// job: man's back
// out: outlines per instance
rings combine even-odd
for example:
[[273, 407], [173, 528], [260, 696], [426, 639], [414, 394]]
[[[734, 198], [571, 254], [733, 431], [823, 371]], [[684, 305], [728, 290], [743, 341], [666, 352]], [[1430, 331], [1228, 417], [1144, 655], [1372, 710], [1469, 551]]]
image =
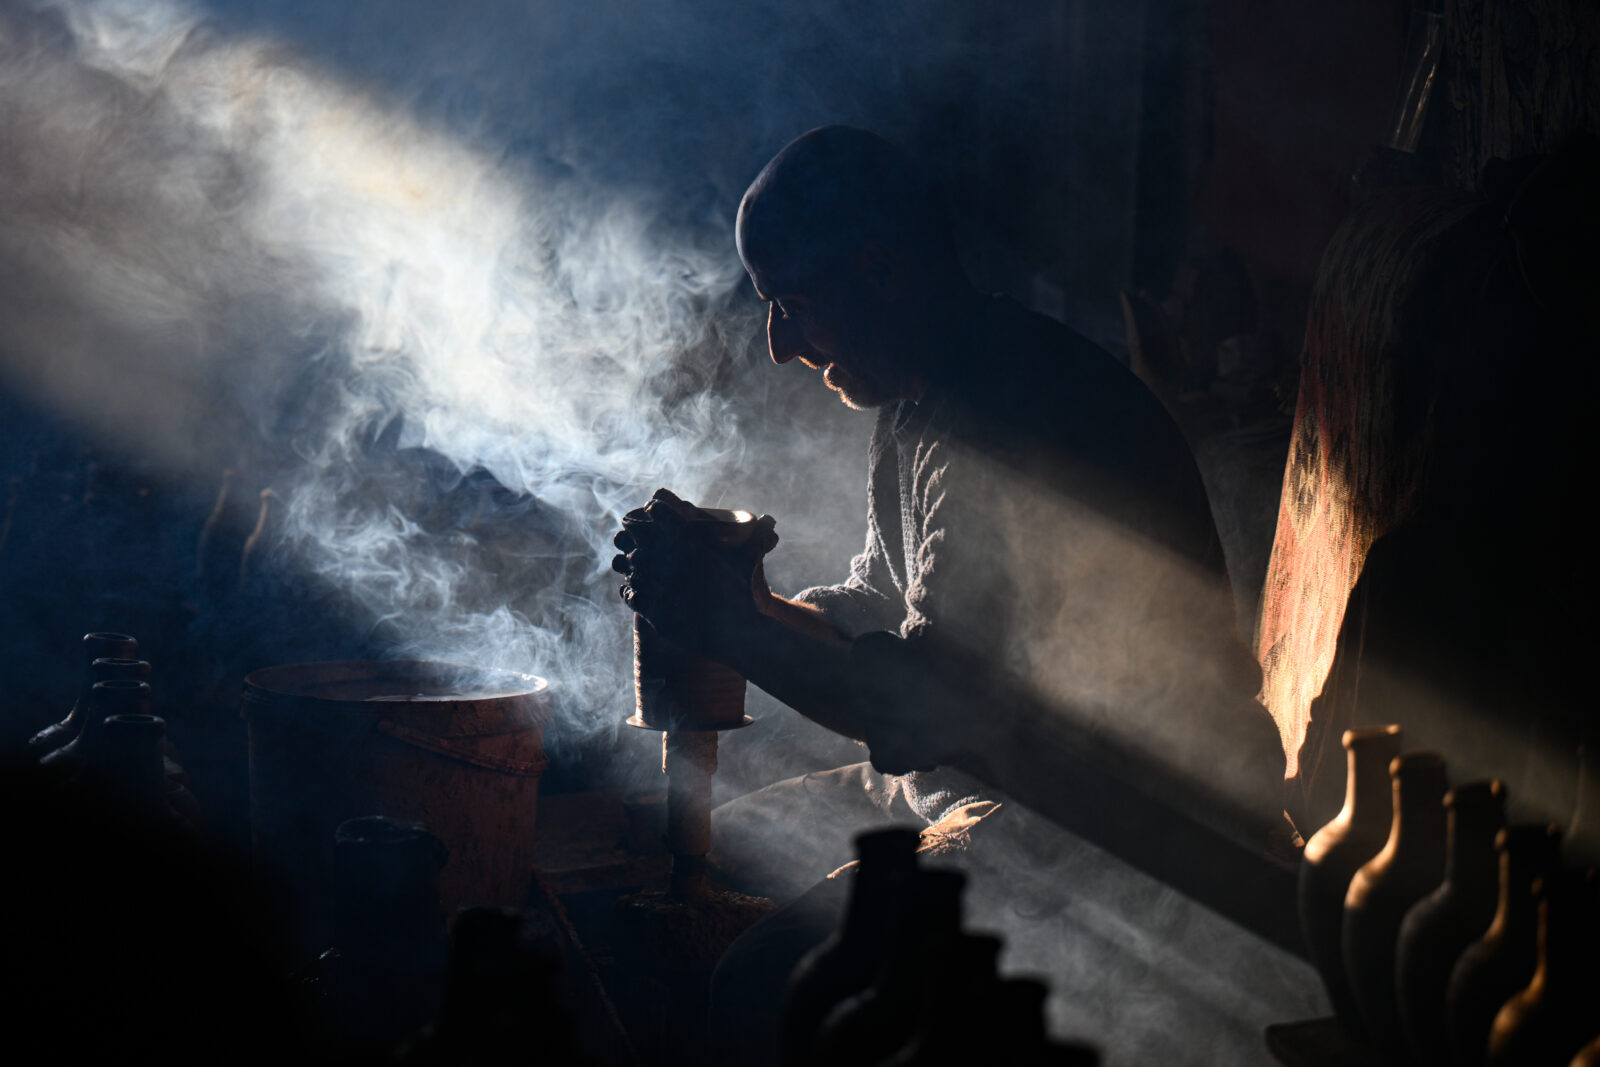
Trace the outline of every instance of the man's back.
[[[975, 326], [970, 355], [946, 360], [924, 398], [881, 410], [871, 448], [868, 540], [846, 583], [801, 594], [853, 637], [872, 629], [890, 630], [901, 642], [880, 648], [903, 665], [893, 670], [862, 653], [865, 673], [884, 679], [883, 697], [917, 677], [942, 679], [923, 693], [929, 723], [1018, 713], [1102, 747], [1107, 763], [1129, 753], [1127, 773], [1180, 800], [1186, 791], [1249, 782], [1256, 799], [1274, 796], [1283, 761], [1270, 719], [1252, 699], [1260, 681], [1253, 660], [1233, 629], [1232, 604], [1206, 497], [1188, 447], [1156, 399], [1112, 357], [1057, 323], [996, 299]], [[879, 765], [893, 770], [885, 745], [873, 746]]]

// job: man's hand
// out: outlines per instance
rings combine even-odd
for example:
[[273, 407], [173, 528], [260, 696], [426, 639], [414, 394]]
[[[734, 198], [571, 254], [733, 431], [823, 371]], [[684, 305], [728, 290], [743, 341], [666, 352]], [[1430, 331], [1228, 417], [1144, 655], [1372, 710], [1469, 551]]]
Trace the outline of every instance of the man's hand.
[[668, 640], [711, 658], [726, 660], [728, 637], [754, 624], [772, 598], [761, 567], [762, 556], [778, 543], [771, 516], [737, 524], [718, 521], [662, 488], [645, 507], [628, 512], [613, 542], [620, 552], [612, 561], [612, 568], [627, 579], [619, 589], [623, 600]]

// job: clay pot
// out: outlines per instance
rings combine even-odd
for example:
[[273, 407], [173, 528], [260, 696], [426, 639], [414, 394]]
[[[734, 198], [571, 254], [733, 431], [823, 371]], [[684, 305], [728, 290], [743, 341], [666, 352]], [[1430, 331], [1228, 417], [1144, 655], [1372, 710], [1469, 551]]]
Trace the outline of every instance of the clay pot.
[[1597, 882], [1594, 869], [1558, 871], [1539, 882], [1538, 964], [1528, 986], [1502, 1006], [1495, 1019], [1488, 1044], [1487, 1064], [1491, 1067], [1564, 1067], [1600, 1029], [1600, 1001], [1597, 997], [1597, 917]]
[[1400, 726], [1390, 725], [1347, 730], [1342, 737], [1347, 754], [1347, 787], [1344, 805], [1338, 815], [1310, 838], [1303, 850], [1298, 882], [1298, 904], [1301, 927], [1311, 959], [1321, 976], [1339, 1021], [1352, 1033], [1361, 1033], [1360, 1017], [1345, 976], [1341, 936], [1345, 896], [1354, 873], [1383, 847], [1390, 832], [1392, 817], [1392, 789], [1387, 768], [1402, 744]]
[[1500, 1007], [1529, 983], [1537, 963], [1537, 905], [1532, 893], [1533, 883], [1555, 869], [1560, 859], [1560, 832], [1555, 826], [1510, 826], [1496, 837], [1500, 857], [1499, 890], [1496, 913], [1485, 935], [1465, 951], [1454, 969], [1445, 1000], [1452, 1060], [1462, 1067], [1477, 1067], [1484, 1062], [1490, 1030]]
[[1441, 756], [1421, 751], [1400, 756], [1390, 764], [1394, 801], [1394, 817], [1386, 846], [1356, 873], [1346, 894], [1342, 942], [1346, 973], [1370, 1044], [1387, 1062], [1405, 1062], [1409, 1053], [1399, 1016], [1395, 978], [1398, 937], [1404, 916], [1419, 900], [1440, 885], [1444, 874], [1446, 768]]
[[1402, 924], [1397, 952], [1397, 982], [1400, 1017], [1410, 1048], [1420, 1064], [1448, 1063], [1448, 1035], [1444, 1001], [1452, 970], [1463, 952], [1485, 932], [1493, 918], [1498, 898], [1498, 860], [1494, 839], [1505, 823], [1505, 791], [1498, 779], [1459, 786], [1446, 795], [1447, 849], [1444, 883], [1411, 909]]
[[811, 1059], [816, 1038], [825, 1018], [839, 1003], [866, 990], [878, 976], [887, 961], [904, 904], [905, 886], [918, 870], [916, 855], [921, 836], [909, 829], [895, 828], [861, 834], [854, 840], [859, 861], [841, 928], [801, 960], [792, 974], [783, 999], [779, 1039], [781, 1064], [802, 1065]]

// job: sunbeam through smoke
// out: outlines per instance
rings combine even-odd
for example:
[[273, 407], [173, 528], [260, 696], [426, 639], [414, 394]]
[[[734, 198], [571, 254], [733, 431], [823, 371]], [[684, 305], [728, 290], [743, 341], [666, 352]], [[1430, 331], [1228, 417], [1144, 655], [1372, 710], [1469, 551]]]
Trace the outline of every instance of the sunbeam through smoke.
[[614, 701], [628, 653], [606, 562], [618, 514], [662, 483], [697, 497], [739, 452], [734, 418], [707, 388], [740, 274], [725, 219], [673, 225], [643, 194], [601, 187], [544, 154], [495, 152], [425, 123], [370, 89], [339, 80], [275, 41], [224, 36], [181, 3], [59, 3], [0, 15], [0, 97], [10, 149], [0, 167], [0, 190], [11, 205], [0, 270], [22, 281], [1, 344], [12, 380], [112, 434], [138, 432], [174, 467], [205, 470], [244, 458], [268, 470], [281, 505], [278, 548], [297, 572], [336, 588], [394, 652], [553, 673], [576, 719]]

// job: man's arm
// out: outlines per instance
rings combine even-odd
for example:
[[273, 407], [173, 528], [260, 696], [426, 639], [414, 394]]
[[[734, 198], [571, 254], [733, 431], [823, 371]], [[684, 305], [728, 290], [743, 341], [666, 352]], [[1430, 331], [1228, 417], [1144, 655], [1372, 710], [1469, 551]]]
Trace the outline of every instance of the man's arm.
[[763, 690], [818, 724], [854, 740], [863, 741], [867, 738], [856, 713], [855, 689], [850, 675], [850, 640], [837, 632], [815, 608], [772, 595], [759, 614], [721, 635], [710, 652]]

